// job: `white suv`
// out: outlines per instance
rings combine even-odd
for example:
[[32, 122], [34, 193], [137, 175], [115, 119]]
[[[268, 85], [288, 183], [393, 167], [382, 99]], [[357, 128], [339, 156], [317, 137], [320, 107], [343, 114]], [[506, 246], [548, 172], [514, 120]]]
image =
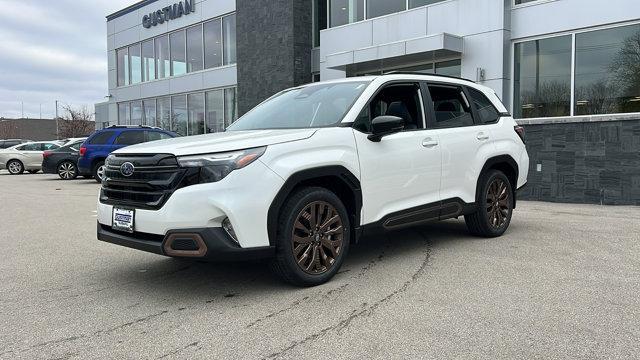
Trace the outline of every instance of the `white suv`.
[[395, 74], [373, 77], [359, 77], [305, 85], [280, 92], [247, 113], [222, 133], [171, 139], [131, 146], [114, 152], [108, 158], [98, 206], [98, 239], [167, 256], [215, 259], [250, 259], [270, 257], [274, 269], [285, 280], [297, 285], [307, 286], [320, 284], [330, 279], [342, 265], [351, 244], [370, 232], [392, 230], [432, 221], [464, 216], [470, 232], [480, 236], [500, 236], [508, 228], [516, 201], [516, 189], [526, 184], [529, 158], [524, 145], [524, 134], [491, 89], [463, 79], [417, 74]]

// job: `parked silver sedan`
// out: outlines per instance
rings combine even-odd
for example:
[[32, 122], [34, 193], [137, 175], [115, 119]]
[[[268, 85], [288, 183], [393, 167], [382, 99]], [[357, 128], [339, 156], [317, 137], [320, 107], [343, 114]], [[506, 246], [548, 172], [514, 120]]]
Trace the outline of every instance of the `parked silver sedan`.
[[5, 149], [0, 150], [0, 169], [7, 169], [11, 175], [16, 175], [21, 174], [25, 171], [32, 173], [36, 173], [41, 170], [41, 166], [43, 158], [43, 152], [46, 150], [53, 150], [59, 148], [59, 144], [53, 141], [49, 141], [45, 142], [31, 142], [18, 145]]

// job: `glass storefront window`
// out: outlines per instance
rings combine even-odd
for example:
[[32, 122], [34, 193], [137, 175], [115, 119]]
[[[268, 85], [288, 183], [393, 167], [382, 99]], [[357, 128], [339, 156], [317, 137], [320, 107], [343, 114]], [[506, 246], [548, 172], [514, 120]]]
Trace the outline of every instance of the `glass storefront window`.
[[186, 95], [177, 95], [171, 97], [171, 131], [173, 131], [180, 135], [184, 136], [187, 135], [187, 129], [188, 115], [187, 102]]
[[367, 19], [372, 18], [394, 13], [406, 10], [406, 0], [367, 0]]
[[123, 48], [116, 51], [117, 63], [117, 82], [118, 86], [124, 86], [129, 84], [129, 71], [128, 52], [128, 48]]
[[213, 68], [222, 66], [222, 27], [220, 18], [204, 24], [204, 30], [205, 68]]
[[199, 25], [188, 28], [186, 32], [187, 50], [187, 72], [199, 71], [203, 69], [203, 39], [202, 26]]
[[584, 115], [640, 112], [640, 67], [639, 63], [640, 55], [640, 25], [634, 25], [576, 34], [575, 39], [576, 48], [575, 61], [575, 94], [574, 115]]
[[219, 132], [224, 131], [225, 127], [224, 115], [224, 102], [225, 102], [223, 90], [215, 90], [206, 92], [206, 133]]
[[154, 44], [153, 40], [149, 40], [142, 43], [141, 51], [142, 55], [142, 81], [150, 81], [156, 79], [155, 66]]
[[143, 115], [142, 102], [140, 101], [132, 101], [130, 105], [131, 109], [131, 115], [130, 124], [133, 125], [142, 125], [143, 121]]
[[185, 43], [185, 32], [186, 31], [182, 30], [177, 32], [169, 34], [170, 49], [171, 53], [171, 72], [172, 76], [175, 76], [185, 74], [187, 69], [186, 66]]
[[168, 36], [164, 35], [159, 37], [155, 38], [155, 56], [158, 69], [157, 73], [157, 77], [160, 79], [170, 76], [170, 64], [169, 47]]
[[204, 93], [193, 93], [188, 95], [188, 130], [188, 135], [198, 135], [204, 133], [205, 108], [204, 99]]
[[225, 120], [225, 128], [232, 124], [237, 118], [237, 107], [236, 88], [229, 88], [224, 90], [224, 98]]
[[129, 46], [129, 56], [131, 75], [131, 84], [136, 84], [142, 82], [142, 72], [141, 68], [142, 64], [141, 59], [141, 48], [139, 43], [135, 45]]
[[422, 6], [434, 4], [439, 2], [446, 1], [444, 0], [409, 0], [409, 9], [414, 8]]
[[364, 18], [364, 0], [330, 0], [330, 26], [333, 27], [347, 24], [363, 20]]
[[143, 106], [144, 110], [143, 112], [144, 116], [143, 121], [143, 125], [154, 126], [156, 126], [156, 103], [155, 99], [148, 99], [143, 101]]
[[313, 46], [316, 47], [320, 46], [320, 31], [327, 28], [327, 8], [328, 0], [313, 0], [313, 12], [314, 16], [313, 21], [313, 29], [314, 33], [313, 40]]
[[447, 61], [435, 63], [435, 73], [441, 75], [461, 77], [461, 60], [450, 60], [452, 61]]
[[571, 78], [572, 36], [563, 36], [520, 43], [515, 44], [514, 61], [514, 117], [521, 118], [565, 116], [570, 115], [571, 101]]
[[222, 20], [223, 30], [224, 61], [224, 65], [235, 64], [236, 62], [236, 18], [235, 14], [229, 16], [225, 16]]
[[128, 102], [126, 103], [119, 103], [118, 106], [118, 124], [121, 125], [129, 125], [130, 123], [130, 107]]
[[157, 121], [157, 126], [163, 129], [167, 130], [171, 130], [171, 112], [170, 105], [171, 107], [171, 102], [169, 97], [163, 97], [157, 99], [156, 115]]

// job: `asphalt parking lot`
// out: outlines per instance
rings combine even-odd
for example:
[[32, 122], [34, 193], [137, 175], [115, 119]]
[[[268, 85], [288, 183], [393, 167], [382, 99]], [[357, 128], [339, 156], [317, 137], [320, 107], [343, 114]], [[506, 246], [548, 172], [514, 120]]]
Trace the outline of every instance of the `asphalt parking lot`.
[[493, 240], [469, 237], [463, 221], [451, 221], [381, 236], [355, 246], [341, 272], [328, 285], [300, 290], [282, 283], [269, 273], [263, 263], [211, 264], [170, 259], [100, 242], [95, 239], [95, 204], [99, 185], [90, 180], [61, 181], [53, 174], [11, 176], [0, 170], [0, 323], [0, 359], [77, 359], [100, 358], [146, 359], [193, 358], [276, 358], [415, 359], [419, 358], [508, 359], [637, 359], [640, 351], [640, 208], [520, 202], [507, 235]]

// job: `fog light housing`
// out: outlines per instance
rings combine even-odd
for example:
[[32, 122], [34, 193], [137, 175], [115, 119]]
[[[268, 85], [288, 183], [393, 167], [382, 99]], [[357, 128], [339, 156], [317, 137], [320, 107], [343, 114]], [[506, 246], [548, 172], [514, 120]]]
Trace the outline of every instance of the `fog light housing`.
[[232, 239], [238, 244], [239, 244], [235, 232], [231, 223], [228, 217], [223, 220], [222, 225], [223, 228]]

